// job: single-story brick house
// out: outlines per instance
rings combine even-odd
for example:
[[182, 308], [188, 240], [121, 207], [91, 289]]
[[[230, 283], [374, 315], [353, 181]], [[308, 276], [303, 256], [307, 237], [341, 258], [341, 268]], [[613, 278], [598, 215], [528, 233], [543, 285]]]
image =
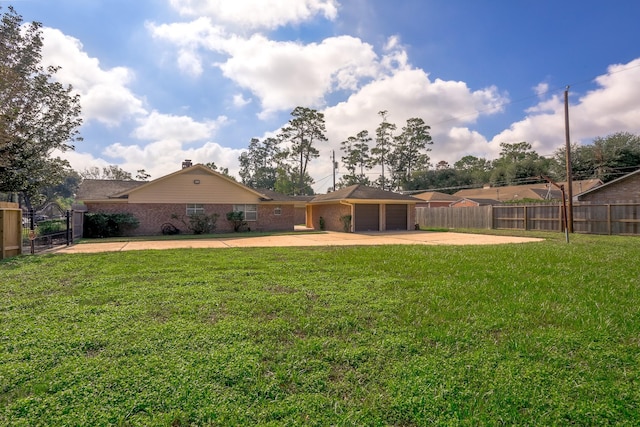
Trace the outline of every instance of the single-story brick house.
[[[307, 205], [306, 226], [318, 230], [323, 229], [330, 231], [348, 231], [352, 232], [371, 231], [404, 230], [413, 230], [415, 226], [415, 204], [421, 201], [413, 197], [358, 184], [351, 186], [326, 194], [316, 196]], [[348, 222], [347, 230], [345, 230], [345, 222]], [[320, 227], [322, 222], [325, 227]]]
[[629, 203], [640, 203], [640, 169], [602, 185], [576, 195], [573, 199], [581, 203], [600, 204]]
[[216, 232], [233, 231], [233, 224], [226, 219], [227, 213], [233, 211], [243, 211], [250, 230], [258, 231], [293, 231], [295, 223], [295, 206], [300, 204], [300, 200], [273, 192], [254, 190], [201, 164], [192, 165], [190, 161], [185, 161], [181, 170], [148, 182], [140, 181], [84, 180], [80, 186], [76, 198], [86, 206], [88, 213], [130, 213], [138, 219], [141, 224], [131, 233], [135, 235], [161, 235], [163, 224], [170, 223], [183, 232], [188, 232], [184, 224], [171, 216], [185, 217], [191, 214], [201, 213], [206, 215], [219, 214], [216, 226]]

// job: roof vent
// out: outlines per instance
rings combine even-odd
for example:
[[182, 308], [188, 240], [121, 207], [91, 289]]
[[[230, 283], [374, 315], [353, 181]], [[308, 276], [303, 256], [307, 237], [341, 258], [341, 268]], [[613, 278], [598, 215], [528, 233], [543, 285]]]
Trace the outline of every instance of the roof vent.
[[188, 159], [187, 159], [182, 162], [182, 169], [187, 168], [192, 166], [192, 161]]

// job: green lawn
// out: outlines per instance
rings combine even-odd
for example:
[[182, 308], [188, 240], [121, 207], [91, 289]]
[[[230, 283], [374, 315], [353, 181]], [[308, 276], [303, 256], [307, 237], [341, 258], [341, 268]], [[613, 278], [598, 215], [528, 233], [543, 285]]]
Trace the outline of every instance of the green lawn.
[[572, 244], [564, 244], [564, 236], [557, 234], [546, 242], [498, 246], [405, 246], [144, 251], [95, 254], [23, 256], [0, 263], [0, 425], [15, 426], [110, 425], [210, 426], [245, 425], [378, 426], [485, 425], [640, 425], [640, 239], [627, 237], [572, 236]]

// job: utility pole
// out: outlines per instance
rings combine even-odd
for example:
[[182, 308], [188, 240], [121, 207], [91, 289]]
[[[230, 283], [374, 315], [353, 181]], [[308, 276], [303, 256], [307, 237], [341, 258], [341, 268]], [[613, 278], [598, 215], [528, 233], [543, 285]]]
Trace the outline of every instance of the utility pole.
[[568, 214], [567, 216], [567, 203], [565, 195], [565, 190], [564, 185], [558, 184], [548, 177], [542, 174], [541, 177], [560, 190], [562, 195], [562, 202], [563, 206], [562, 217], [566, 241], [566, 243], [569, 243]]
[[569, 109], [568, 98], [569, 86], [566, 86], [566, 89], [564, 93], [565, 113], [565, 131], [566, 153], [566, 165], [567, 195], [568, 199], [567, 220], [567, 228], [569, 233], [573, 233], [573, 200], [572, 175], [571, 152], [570, 134], [569, 125]]

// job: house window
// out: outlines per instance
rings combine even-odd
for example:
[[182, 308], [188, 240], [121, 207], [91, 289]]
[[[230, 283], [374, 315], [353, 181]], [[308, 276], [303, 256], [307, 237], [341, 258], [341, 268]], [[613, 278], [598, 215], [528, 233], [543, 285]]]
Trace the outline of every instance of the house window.
[[244, 204], [240, 205], [234, 205], [233, 210], [237, 212], [243, 212], [244, 214], [244, 219], [247, 221], [256, 221], [257, 219], [257, 205], [253, 204]]
[[193, 215], [204, 214], [205, 213], [204, 206], [201, 204], [187, 204], [186, 207], [186, 215], [189, 216]]
[[282, 211], [281, 206], [276, 206], [274, 209], [274, 215], [281, 215], [282, 213]]

